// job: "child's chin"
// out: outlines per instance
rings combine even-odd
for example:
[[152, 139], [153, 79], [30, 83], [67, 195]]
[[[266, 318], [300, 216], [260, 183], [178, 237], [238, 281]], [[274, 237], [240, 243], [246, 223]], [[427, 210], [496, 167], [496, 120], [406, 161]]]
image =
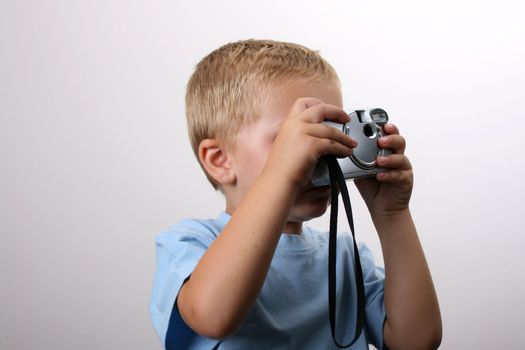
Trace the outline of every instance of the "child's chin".
[[329, 198], [319, 198], [314, 201], [309, 201], [305, 203], [301, 203], [296, 206], [293, 211], [293, 215], [299, 218], [303, 221], [306, 221], [322, 216], [327, 210], [329, 202]]

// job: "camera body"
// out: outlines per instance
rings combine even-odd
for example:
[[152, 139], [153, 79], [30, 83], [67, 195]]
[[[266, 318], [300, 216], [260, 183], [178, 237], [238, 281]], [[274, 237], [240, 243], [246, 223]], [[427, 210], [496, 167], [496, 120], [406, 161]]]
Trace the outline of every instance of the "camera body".
[[[383, 109], [377, 108], [358, 110], [349, 113], [351, 119], [349, 123], [341, 124], [328, 121], [323, 123], [339, 130], [357, 140], [358, 146], [354, 148], [351, 156], [337, 159], [345, 179], [352, 179], [371, 176], [385, 170], [376, 166], [376, 158], [380, 156], [385, 156], [391, 154], [391, 151], [383, 149], [378, 146], [377, 140], [384, 135], [383, 127], [388, 121], [388, 115]], [[330, 185], [330, 179], [327, 165], [322, 160], [317, 164], [311, 180], [316, 187]]]

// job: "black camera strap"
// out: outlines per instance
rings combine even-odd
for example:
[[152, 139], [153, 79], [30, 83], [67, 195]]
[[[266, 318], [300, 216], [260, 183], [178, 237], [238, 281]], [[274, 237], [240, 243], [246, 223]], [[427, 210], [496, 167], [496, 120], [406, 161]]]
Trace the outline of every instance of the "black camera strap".
[[[354, 344], [359, 338], [364, 326], [364, 313], [365, 303], [363, 275], [359, 255], [357, 244], [355, 238], [355, 233], [350, 200], [345, 180], [338, 162], [335, 156], [325, 156], [323, 158], [327, 165], [329, 170], [331, 189], [331, 208], [330, 221], [329, 244], [328, 279], [329, 305], [329, 314], [331, 331], [334, 342], [339, 348], [347, 348]], [[338, 189], [340, 190], [345, 208], [346, 214], [353, 238], [354, 252], [354, 270], [356, 279], [357, 301], [357, 312], [355, 334], [353, 340], [347, 345], [341, 345], [336, 339], [336, 256], [338, 204]]]

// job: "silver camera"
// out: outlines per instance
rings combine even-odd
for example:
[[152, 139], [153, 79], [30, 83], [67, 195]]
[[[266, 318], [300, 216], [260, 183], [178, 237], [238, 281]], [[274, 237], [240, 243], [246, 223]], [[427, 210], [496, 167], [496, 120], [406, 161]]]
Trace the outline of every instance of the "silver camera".
[[[358, 144], [351, 156], [337, 159], [346, 180], [374, 175], [385, 170], [376, 166], [376, 158], [380, 156], [385, 156], [392, 153], [388, 150], [383, 149], [378, 146], [377, 141], [380, 137], [384, 136], [383, 126], [388, 122], [388, 115], [383, 109], [377, 108], [362, 110], [355, 110], [349, 114], [351, 119], [349, 123], [342, 124], [326, 121], [324, 124], [331, 126], [356, 139]], [[330, 184], [328, 168], [324, 161], [321, 160], [316, 167], [311, 180], [315, 187], [324, 186]]]

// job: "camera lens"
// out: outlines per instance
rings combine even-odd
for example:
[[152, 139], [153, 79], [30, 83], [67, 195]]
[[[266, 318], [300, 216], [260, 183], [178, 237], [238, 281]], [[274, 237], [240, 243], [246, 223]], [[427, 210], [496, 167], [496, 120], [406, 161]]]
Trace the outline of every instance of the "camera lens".
[[365, 124], [363, 128], [363, 132], [368, 138], [372, 138], [375, 137], [376, 131], [375, 127], [374, 127], [370, 124]]

